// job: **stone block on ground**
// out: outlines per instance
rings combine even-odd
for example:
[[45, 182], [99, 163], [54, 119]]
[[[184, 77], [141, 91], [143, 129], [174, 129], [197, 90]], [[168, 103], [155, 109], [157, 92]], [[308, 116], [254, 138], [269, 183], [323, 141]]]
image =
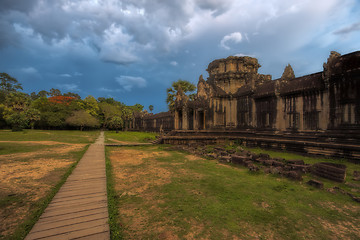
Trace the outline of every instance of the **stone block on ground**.
[[264, 173], [266, 174], [270, 174], [271, 173], [271, 169], [272, 168], [268, 167], [264, 169]]
[[221, 147], [214, 147], [214, 151], [218, 152], [222, 152], [225, 151], [225, 148]]
[[305, 173], [310, 172], [311, 165], [304, 165], [292, 164], [288, 164], [288, 168], [289, 166], [291, 170], [304, 172]]
[[281, 174], [283, 172], [283, 168], [281, 167], [271, 167], [270, 169], [272, 174]]
[[236, 149], [237, 152], [243, 152], [245, 150], [241, 147], [239, 145]]
[[249, 170], [255, 172], [259, 171], [259, 167], [258, 167], [255, 165], [251, 163], [252, 164], [250, 164], [247, 166]]
[[259, 157], [259, 155], [254, 153], [252, 155], [251, 153], [252, 160], [257, 160]]
[[272, 164], [273, 166], [278, 167], [283, 167], [285, 164], [283, 162], [276, 160], [271, 160], [273, 161]]
[[273, 160], [281, 162], [285, 162], [285, 160], [286, 159], [282, 158], [276, 157], [278, 158], [273, 158]]
[[270, 158], [269, 154], [261, 153], [259, 154], [259, 158], [267, 160], [271, 159]]
[[271, 160], [266, 160], [262, 161], [262, 164], [266, 166], [272, 166], [273, 165], [273, 161]]
[[353, 174], [353, 180], [356, 181], [360, 181], [360, 171], [354, 171]]
[[243, 164], [245, 160], [246, 161], [249, 161], [249, 158], [245, 156], [235, 155], [234, 154], [231, 156], [232, 160], [231, 158], [232, 163], [239, 164]]
[[302, 179], [302, 174], [296, 171], [284, 171], [282, 174], [283, 176], [293, 180], [296, 180], [301, 181]]
[[231, 157], [229, 156], [221, 156], [220, 159], [221, 163], [222, 162], [230, 163], [231, 161]]
[[225, 151], [229, 154], [235, 154], [236, 150], [232, 149], [230, 149]]
[[338, 182], [343, 182], [345, 181], [346, 173], [346, 165], [342, 164], [337, 164], [331, 163], [324, 162], [320, 163], [317, 163], [313, 165], [311, 170], [312, 174], [331, 180]]
[[310, 180], [306, 183], [312, 186], [317, 188], [322, 189], [324, 188], [324, 184], [320, 181], [311, 179], [312, 180]]
[[286, 163], [290, 164], [303, 165], [305, 164], [303, 160], [286, 160]]
[[247, 167], [251, 164], [252, 164], [254, 163], [250, 160], [245, 160], [247, 161], [243, 161], [243, 165]]

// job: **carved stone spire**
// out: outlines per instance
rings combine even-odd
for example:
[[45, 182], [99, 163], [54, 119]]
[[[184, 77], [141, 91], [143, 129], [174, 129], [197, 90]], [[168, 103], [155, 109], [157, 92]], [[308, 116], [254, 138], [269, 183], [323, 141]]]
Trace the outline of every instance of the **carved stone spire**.
[[200, 97], [205, 98], [203, 99], [208, 99], [210, 93], [209, 90], [209, 86], [203, 78], [203, 77], [204, 76], [200, 75], [197, 87], [197, 96]]
[[282, 81], [285, 82], [286, 82], [295, 78], [295, 75], [293, 70], [290, 64], [288, 64], [285, 68], [283, 73], [281, 77]]
[[335, 51], [331, 51], [331, 52], [327, 60], [327, 63], [324, 63], [323, 66], [324, 69], [323, 74], [324, 77], [329, 77], [331, 74], [331, 68], [334, 66], [338, 59], [341, 55], [341, 54]]

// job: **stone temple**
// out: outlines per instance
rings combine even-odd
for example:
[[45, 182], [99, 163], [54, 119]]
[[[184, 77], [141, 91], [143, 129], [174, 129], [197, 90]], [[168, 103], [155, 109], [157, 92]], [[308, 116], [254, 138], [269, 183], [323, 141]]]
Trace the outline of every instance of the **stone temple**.
[[328, 156], [346, 156], [351, 158], [360, 159], [360, 51], [342, 55], [336, 52], [332, 52], [323, 67], [323, 71], [296, 78], [291, 65], [286, 66], [281, 78], [273, 80], [271, 75], [258, 74], [258, 70], [261, 66], [256, 58], [248, 57], [231, 57], [215, 60], [210, 63], [207, 70], [210, 76], [205, 81], [201, 75], [197, 85], [196, 99], [191, 100], [180, 91], [176, 97], [174, 113], [163, 113], [147, 116], [137, 116], [130, 125], [133, 129], [157, 131], [161, 130], [168, 131], [174, 130], [170, 136], [164, 136], [164, 142], [171, 143], [182, 143], [195, 141], [210, 142], [225, 140], [235, 140], [252, 145], [282, 149], [286, 148], [311, 153], [323, 153], [328, 151]]

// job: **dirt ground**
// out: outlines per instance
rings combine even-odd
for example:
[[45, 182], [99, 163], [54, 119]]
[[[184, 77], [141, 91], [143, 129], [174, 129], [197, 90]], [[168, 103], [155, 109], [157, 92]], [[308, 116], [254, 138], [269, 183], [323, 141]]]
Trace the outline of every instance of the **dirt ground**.
[[[31, 142], [27, 141], [21, 142], [17, 141], [16, 144], [33, 145], [44, 145], [51, 146], [51, 148], [46, 148], [38, 151], [0, 155], [0, 198], [1, 202], [0, 215], [0, 237], [8, 236], [14, 232], [19, 223], [23, 222], [32, 206], [40, 199], [44, 198], [52, 187], [54, 187], [69, 166], [77, 160], [69, 153], [76, 151], [80, 151], [84, 148], [86, 144], [70, 144], [48, 141]], [[8, 144], [12, 141], [6, 141]], [[46, 157], [47, 155], [52, 157]]]
[[[169, 156], [169, 154], [165, 152], [151, 151], [152, 152], [132, 149], [119, 149], [112, 152], [110, 156], [116, 180], [116, 191], [121, 193], [121, 197], [132, 196], [141, 196], [145, 203], [151, 205], [151, 211], [162, 211], [158, 206], [159, 202], [155, 196], [151, 194], [151, 191], [147, 191], [150, 187], [159, 186], [170, 182], [171, 178], [171, 172], [161, 166], [161, 163], [155, 160], [155, 157]], [[129, 203], [121, 205], [119, 211], [121, 216], [123, 216], [124, 232], [128, 239], [141, 239], [155, 232], [155, 239], [178, 239], [176, 235], [173, 233], [175, 229], [170, 224], [149, 222], [149, 211], [143, 211], [137, 208], [137, 204]], [[137, 166], [141, 166], [141, 171], [136, 171]]]

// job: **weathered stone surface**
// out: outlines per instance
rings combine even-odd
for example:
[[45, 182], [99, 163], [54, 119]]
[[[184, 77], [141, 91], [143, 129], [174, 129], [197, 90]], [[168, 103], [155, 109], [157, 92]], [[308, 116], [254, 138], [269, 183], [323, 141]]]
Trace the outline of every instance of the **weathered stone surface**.
[[283, 174], [282, 175], [290, 179], [300, 181], [302, 180], [302, 174], [296, 171], [285, 171], [281, 173]]
[[228, 154], [232, 154], [236, 153], [236, 150], [230, 149], [226, 151]]
[[343, 182], [345, 181], [346, 173], [346, 165], [340, 164], [328, 163], [324, 162], [322, 163], [318, 163], [314, 164], [311, 171], [314, 175], [322, 177], [338, 182]]
[[231, 157], [229, 156], [221, 156], [220, 159], [220, 161], [228, 163], [232, 162], [231, 161]]
[[280, 167], [284, 167], [285, 164], [282, 162], [275, 160], [273, 160], [272, 163], [273, 166]]
[[280, 167], [275, 167], [272, 166], [268, 167], [264, 169], [264, 173], [270, 174], [268, 173], [275, 174], [281, 174], [283, 171], [284, 170]]
[[309, 165], [305, 165], [291, 164], [286, 165], [292, 170], [296, 171], [300, 171], [305, 173], [310, 172], [310, 170], [311, 166]]
[[312, 186], [317, 188], [322, 189], [324, 188], [324, 184], [320, 181], [312, 179], [310, 180], [306, 183]]
[[210, 153], [206, 155], [208, 156], [208, 157], [216, 159], [214, 158], [217, 158], [217, 154], [213, 153]]
[[252, 155], [251, 153], [252, 159], [252, 160], [256, 160], [260, 158], [258, 154], [253, 153]]
[[243, 164], [245, 160], [246, 161], [249, 161], [249, 158], [245, 156], [236, 155], [232, 155], [231, 158], [232, 163], [239, 164]]
[[249, 170], [255, 172], [259, 171], [259, 167], [258, 167], [255, 165], [251, 163], [252, 164], [248, 164], [247, 166]]
[[360, 181], [360, 171], [354, 171], [353, 174], [353, 180], [358, 181]]
[[262, 163], [263, 165], [268, 166], [272, 166], [273, 165], [273, 161], [271, 160], [263, 160]]
[[243, 161], [243, 165], [247, 167], [252, 164], [254, 163], [250, 160], [245, 160], [247, 161]]
[[305, 164], [303, 160], [286, 160], [286, 163], [290, 164], [303, 165]]
[[269, 160], [270, 158], [269, 154], [261, 153], [257, 156], [260, 158], [265, 160]]

